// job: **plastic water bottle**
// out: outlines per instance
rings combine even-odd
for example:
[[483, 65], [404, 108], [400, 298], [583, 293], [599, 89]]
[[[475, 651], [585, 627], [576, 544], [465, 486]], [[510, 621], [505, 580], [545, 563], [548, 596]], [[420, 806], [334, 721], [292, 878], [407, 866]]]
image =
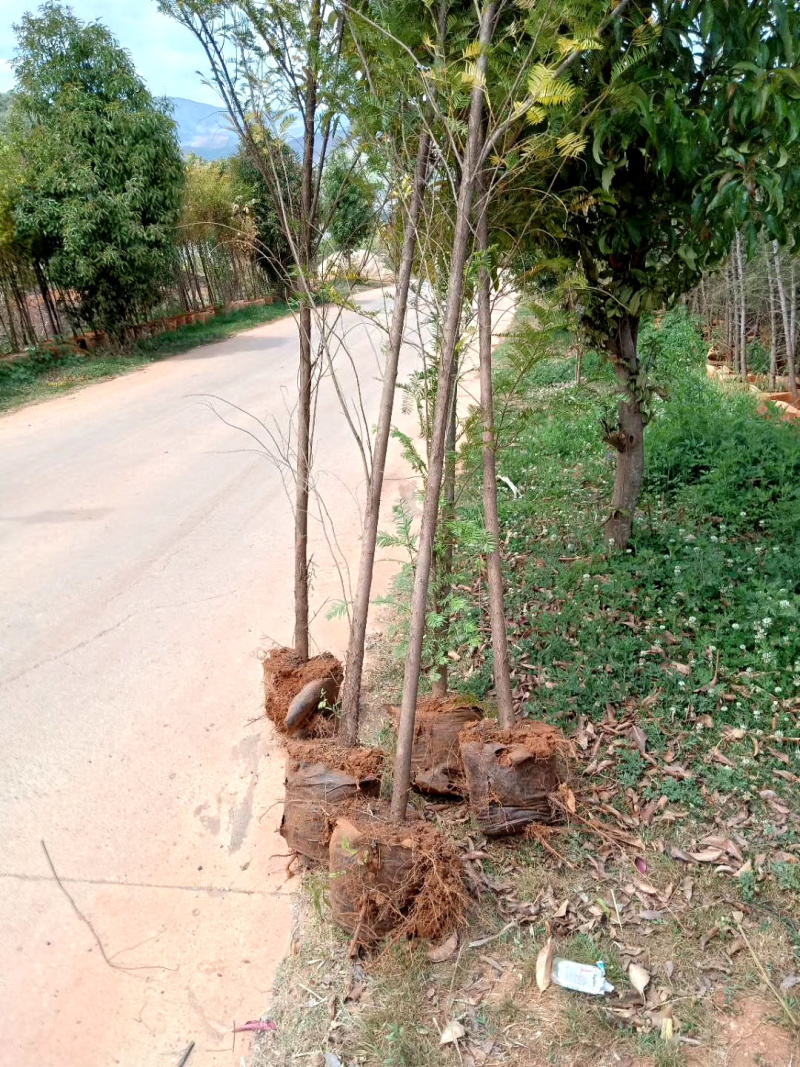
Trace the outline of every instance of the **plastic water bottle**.
[[552, 981], [561, 987], [592, 995], [601, 995], [615, 991], [613, 986], [607, 981], [605, 975], [605, 966], [601, 961], [594, 965], [583, 964], [557, 957], [553, 959], [552, 974]]

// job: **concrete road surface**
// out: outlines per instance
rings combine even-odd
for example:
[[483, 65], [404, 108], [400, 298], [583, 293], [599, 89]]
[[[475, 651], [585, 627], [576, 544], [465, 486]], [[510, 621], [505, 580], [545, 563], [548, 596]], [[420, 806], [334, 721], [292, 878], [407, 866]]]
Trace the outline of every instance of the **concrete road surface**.
[[[189, 1067], [237, 1063], [248, 1039], [232, 1040], [232, 1025], [257, 1017], [267, 1007], [275, 966], [290, 943], [291, 911], [284, 842], [276, 833], [283, 773], [279, 744], [262, 719], [259, 650], [292, 638], [292, 513], [277, 469], [248, 435], [228, 426], [220, 416], [252, 431], [259, 425], [230, 404], [285, 426], [296, 384], [297, 330], [291, 317], [0, 419], [0, 1018], [0, 1063], [12, 1067], [176, 1067], [189, 1042], [196, 1043]], [[322, 383], [317, 413], [317, 480], [335, 526], [342, 559], [357, 568], [359, 520], [355, 499], [364, 486], [361, 460], [329, 378]], [[348, 312], [351, 347], [371, 425], [377, 416], [379, 330]], [[319, 521], [312, 522], [314, 608], [341, 597], [336, 569]], [[317, 646], [343, 652], [345, 625], [325, 623], [323, 608], [312, 629]], [[396, 452], [391, 458], [385, 506], [412, 490]], [[355, 396], [352, 373], [340, 359], [345, 394]], [[384, 307], [380, 291], [362, 297], [370, 311]], [[61, 883], [56, 881], [40, 842], [44, 841]]]

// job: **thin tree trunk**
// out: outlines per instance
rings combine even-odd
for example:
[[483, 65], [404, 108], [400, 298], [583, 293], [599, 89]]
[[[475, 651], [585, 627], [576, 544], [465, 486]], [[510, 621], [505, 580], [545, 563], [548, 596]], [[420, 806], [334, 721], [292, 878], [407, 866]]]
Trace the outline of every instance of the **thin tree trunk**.
[[765, 257], [766, 270], [767, 274], [770, 326], [770, 354], [769, 377], [769, 389], [774, 392], [776, 388], [777, 370], [777, 341], [778, 323], [776, 303], [772, 272], [770, 267], [769, 253], [767, 249]]
[[735, 243], [737, 274], [737, 290], [739, 310], [738, 329], [738, 344], [739, 364], [738, 371], [744, 381], [747, 376], [746, 321], [746, 304], [744, 270], [743, 240], [741, 231], [737, 231]]
[[378, 529], [381, 497], [391, 425], [394, 397], [418, 232], [418, 226], [425, 194], [430, 156], [430, 135], [423, 131], [420, 135], [413, 185], [396, 286], [383, 380], [379, 416], [366, 502], [358, 578], [355, 593], [346, 662], [346, 670], [342, 698], [342, 739], [345, 744], [352, 746], [358, 742], [359, 706], [369, 606]]
[[[477, 248], [483, 259], [479, 277], [478, 300], [478, 336], [482, 438], [483, 507], [485, 527], [492, 540], [492, 548], [487, 559], [487, 577], [493, 656], [493, 674], [500, 726], [504, 729], [512, 728], [515, 720], [511, 683], [500, 546], [500, 532], [496, 468], [496, 452], [497, 442], [494, 421], [492, 369], [492, 337], [491, 280], [486, 260], [489, 251], [488, 192], [484, 179], [479, 190], [480, 201], [477, 228]], [[580, 357], [577, 364], [578, 378], [580, 373]]]
[[788, 389], [793, 399], [797, 400], [797, 384], [796, 379], [795, 356], [793, 345], [794, 340], [791, 323], [791, 316], [788, 305], [786, 290], [783, 277], [781, 260], [778, 241], [774, 241], [773, 246], [773, 260], [784, 334], [788, 385]]
[[733, 254], [729, 259], [727, 270], [727, 280], [725, 304], [726, 328], [726, 342], [728, 359], [733, 361], [733, 370], [737, 370], [738, 364], [736, 356], [734, 323], [736, 316], [735, 277], [735, 268]]
[[22, 346], [19, 341], [14, 322], [14, 314], [9, 298], [10, 278], [4, 275], [0, 282], [0, 289], [2, 289], [3, 300], [5, 305], [8, 318], [8, 326], [6, 331], [9, 339], [10, 346], [10, 350], [14, 352], [18, 351]]
[[604, 539], [619, 549], [627, 548], [631, 536], [634, 518], [640, 497], [644, 474], [644, 420], [641, 404], [634, 391], [634, 386], [639, 370], [637, 343], [639, 320], [631, 315], [622, 318], [610, 352], [615, 371], [625, 397], [618, 405], [618, 431], [606, 440], [617, 449], [616, 477], [609, 516], [604, 525]]
[[40, 264], [35, 259], [33, 265], [44, 308], [46, 312], [52, 335], [55, 339], [59, 332], [58, 325], [53, 314], [50, 304], [47, 283]]
[[314, 235], [313, 205], [314, 187], [314, 154], [317, 104], [317, 82], [316, 71], [321, 31], [321, 0], [313, 0], [310, 13], [305, 102], [301, 195], [301, 267], [306, 285], [299, 314], [299, 346], [300, 350], [295, 525], [294, 605], [295, 609], [294, 648], [303, 660], [308, 659], [309, 650], [308, 528], [309, 483], [311, 464], [312, 361], [311, 328], [312, 315], [308, 290]]
[[405, 819], [411, 775], [411, 762], [430, 574], [440, 495], [456, 349], [460, 331], [465, 270], [470, 240], [470, 219], [474, 187], [482, 136], [483, 89], [494, 18], [495, 0], [488, 0], [481, 14], [476, 77], [471, 92], [465, 160], [458, 198], [452, 247], [447, 300], [437, 394], [433, 439], [420, 532], [413, 592], [408, 655], [406, 661], [391, 807], [392, 816], [396, 821]]
[[[450, 412], [445, 449], [445, 463], [439, 523], [441, 532], [440, 550], [435, 562], [435, 613], [442, 616], [443, 622], [437, 632], [436, 645], [440, 653], [449, 631], [449, 621], [447, 617], [449, 595], [451, 591], [454, 548], [452, 526], [455, 515], [457, 413], [457, 387], [458, 367], [456, 362], [453, 372], [455, 383], [450, 403]], [[449, 675], [448, 660], [442, 657], [436, 664], [432, 676], [432, 691], [435, 696], [443, 697], [448, 693]]]

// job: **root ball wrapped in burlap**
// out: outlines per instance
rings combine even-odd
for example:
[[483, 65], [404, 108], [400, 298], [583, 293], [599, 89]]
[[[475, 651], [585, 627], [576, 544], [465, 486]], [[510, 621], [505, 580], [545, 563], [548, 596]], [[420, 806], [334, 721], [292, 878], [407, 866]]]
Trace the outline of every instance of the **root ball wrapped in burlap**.
[[470, 804], [482, 831], [492, 837], [521, 833], [532, 823], [551, 824], [560, 820], [561, 808], [550, 800], [565, 779], [568, 743], [559, 730], [547, 724], [535, 722], [520, 722], [508, 731], [500, 729], [496, 723], [486, 721], [466, 727], [460, 735], [460, 752], [468, 787]]
[[400, 824], [388, 822], [388, 810], [382, 807], [372, 812], [353, 810], [337, 821], [329, 844], [330, 896], [333, 920], [342, 928], [352, 934], [355, 942], [369, 945], [392, 933], [394, 940], [404, 936], [434, 939], [448, 935], [464, 924], [469, 901], [465, 887], [462, 866], [454, 847], [435, 827], [420, 818]]
[[482, 719], [483, 711], [472, 698], [449, 694], [443, 697], [426, 696], [418, 701], [412, 755], [412, 786], [420, 792], [437, 795], [462, 797], [466, 795], [466, 784], [461, 763], [459, 748], [459, 735], [465, 727]]
[[364, 748], [344, 748], [331, 741], [290, 741], [287, 746], [284, 809], [280, 832], [292, 850], [316, 862], [327, 864], [332, 829], [336, 819], [346, 805], [359, 797], [378, 797], [384, 756], [379, 750]]

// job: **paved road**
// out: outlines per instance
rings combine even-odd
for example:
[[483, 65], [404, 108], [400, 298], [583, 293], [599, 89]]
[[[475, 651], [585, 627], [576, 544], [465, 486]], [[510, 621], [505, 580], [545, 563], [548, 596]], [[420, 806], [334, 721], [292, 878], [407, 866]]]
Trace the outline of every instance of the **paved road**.
[[[296, 378], [296, 332], [289, 318], [85, 390], [0, 418], [0, 957], [0, 1063], [19, 1067], [174, 1066], [190, 1041], [197, 1042], [190, 1067], [240, 1062], [231, 1052], [231, 1022], [256, 1017], [267, 1005], [276, 963], [287, 947], [292, 921], [282, 839], [275, 835], [283, 765], [275, 739], [261, 721], [259, 648], [291, 640], [291, 510], [276, 469], [244, 434], [227, 427], [212, 407], [252, 429], [254, 421], [198, 394], [218, 396], [285, 425]], [[322, 383], [317, 414], [319, 486], [334, 519], [343, 555], [353, 566], [357, 560], [359, 524], [353, 493], [364, 486], [361, 462], [329, 379]], [[377, 416], [379, 331], [348, 313], [353, 354], [370, 420]], [[319, 524], [314, 524], [314, 605], [342, 596]], [[312, 630], [318, 645], [342, 651], [344, 624], [325, 624], [323, 611]], [[391, 461], [386, 505], [409, 488], [397, 455]], [[54, 879], [40, 842], [43, 838], [67, 893], [93, 929], [79, 917]], [[383, 306], [379, 291], [363, 298], [369, 310]], [[355, 393], [345, 370], [344, 392]]]

